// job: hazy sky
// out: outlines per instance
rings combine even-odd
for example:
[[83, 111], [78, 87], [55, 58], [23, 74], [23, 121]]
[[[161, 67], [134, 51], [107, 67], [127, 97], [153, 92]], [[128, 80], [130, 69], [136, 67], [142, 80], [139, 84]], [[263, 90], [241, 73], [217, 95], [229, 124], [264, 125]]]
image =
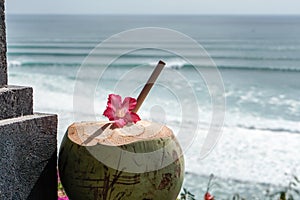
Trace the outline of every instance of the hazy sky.
[[300, 14], [300, 0], [6, 0], [6, 12], [9, 14], [41, 14], [39, 13], [48, 14]]

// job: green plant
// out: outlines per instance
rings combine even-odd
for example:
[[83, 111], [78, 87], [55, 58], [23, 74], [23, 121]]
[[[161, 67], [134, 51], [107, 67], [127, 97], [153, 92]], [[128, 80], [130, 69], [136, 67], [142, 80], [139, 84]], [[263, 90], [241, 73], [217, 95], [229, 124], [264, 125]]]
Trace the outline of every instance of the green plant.
[[270, 199], [289, 200], [295, 200], [300, 198], [300, 180], [296, 177], [298, 176], [292, 175], [292, 178], [288, 185], [289, 186], [287, 186], [281, 190], [276, 192], [272, 194], [267, 195], [269, 198]]
[[183, 188], [183, 190], [180, 194], [180, 198], [177, 200], [196, 200], [195, 197], [195, 195], [190, 192], [185, 188]]
[[246, 200], [246, 199], [242, 197], [238, 194], [235, 194], [232, 196], [232, 200]]
[[[291, 180], [286, 187], [285, 187], [281, 190], [275, 192], [271, 194], [270, 194], [268, 190], [265, 196], [264, 194], [264, 198], [260, 200], [265, 200], [267, 199], [272, 200], [299, 200], [300, 198], [300, 180], [297, 176], [293, 175], [292, 174]], [[212, 180], [215, 179], [214, 174], [210, 175], [210, 176], [206, 192], [204, 196], [204, 200], [211, 198], [213, 200], [214, 200], [215, 197], [209, 193], [209, 191], [214, 185], [218, 185], [219, 184], [215, 183], [212, 184]], [[196, 200], [195, 195], [190, 192], [185, 188], [184, 188], [180, 195], [180, 197], [176, 200]], [[230, 200], [247, 200], [239, 194], [232, 194], [234, 195], [227, 198], [225, 199]], [[261, 199], [260, 198], [256, 198], [259, 200]]]

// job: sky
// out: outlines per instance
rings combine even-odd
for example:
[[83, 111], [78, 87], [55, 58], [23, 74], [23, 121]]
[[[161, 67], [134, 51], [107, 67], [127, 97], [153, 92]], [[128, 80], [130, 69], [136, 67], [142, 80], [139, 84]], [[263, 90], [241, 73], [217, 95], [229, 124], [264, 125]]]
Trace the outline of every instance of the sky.
[[300, 14], [300, 0], [6, 0], [6, 13], [9, 14], [254, 14], [289, 15]]

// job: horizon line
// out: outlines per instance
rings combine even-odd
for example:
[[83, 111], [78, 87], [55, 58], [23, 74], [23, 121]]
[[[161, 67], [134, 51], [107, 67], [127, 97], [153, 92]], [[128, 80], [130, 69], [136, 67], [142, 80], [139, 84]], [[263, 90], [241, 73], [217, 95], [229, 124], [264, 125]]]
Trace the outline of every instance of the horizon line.
[[276, 13], [272, 14], [268, 13], [264, 14], [260, 13], [246, 13], [248, 14], [239, 13], [231, 14], [227, 13], [213, 14], [214, 13], [208, 14], [189, 14], [183, 13], [179, 14], [163, 13], [159, 14], [153, 13], [146, 14], [144, 13], [138, 14], [140, 13], [90, 13], [92, 14], [85, 13], [55, 13], [6, 13], [6, 15], [43, 15], [48, 16], [46, 15], [61, 16], [67, 15], [73, 16], [71, 15], [84, 16], [101, 16], [105, 15], [110, 16], [125, 16], [123, 15], [132, 16], [300, 16], [300, 12], [299, 14], [294, 13], [290, 14], [280, 14]]

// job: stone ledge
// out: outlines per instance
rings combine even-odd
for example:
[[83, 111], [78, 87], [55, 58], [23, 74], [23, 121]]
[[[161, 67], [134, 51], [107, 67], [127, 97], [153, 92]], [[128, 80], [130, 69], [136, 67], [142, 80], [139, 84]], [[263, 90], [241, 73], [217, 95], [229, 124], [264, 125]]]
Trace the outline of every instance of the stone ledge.
[[33, 114], [33, 92], [32, 88], [28, 87], [16, 86], [7, 86], [0, 88], [0, 120], [9, 118], [13, 118], [25, 115], [29, 115]]
[[6, 54], [7, 50], [6, 39], [6, 31], [5, 18], [5, 14], [4, 10], [5, 10], [4, 0], [1, 0], [0, 3], [0, 87], [7, 84], [7, 67]]
[[[35, 114], [11, 119], [0, 120], [0, 164], [0, 199], [37, 199], [32, 197], [38, 197], [46, 200], [57, 199], [57, 178], [56, 173], [57, 133], [57, 115], [39, 114]], [[44, 183], [44, 185], [38, 189], [33, 189], [40, 185], [37, 183]]]

